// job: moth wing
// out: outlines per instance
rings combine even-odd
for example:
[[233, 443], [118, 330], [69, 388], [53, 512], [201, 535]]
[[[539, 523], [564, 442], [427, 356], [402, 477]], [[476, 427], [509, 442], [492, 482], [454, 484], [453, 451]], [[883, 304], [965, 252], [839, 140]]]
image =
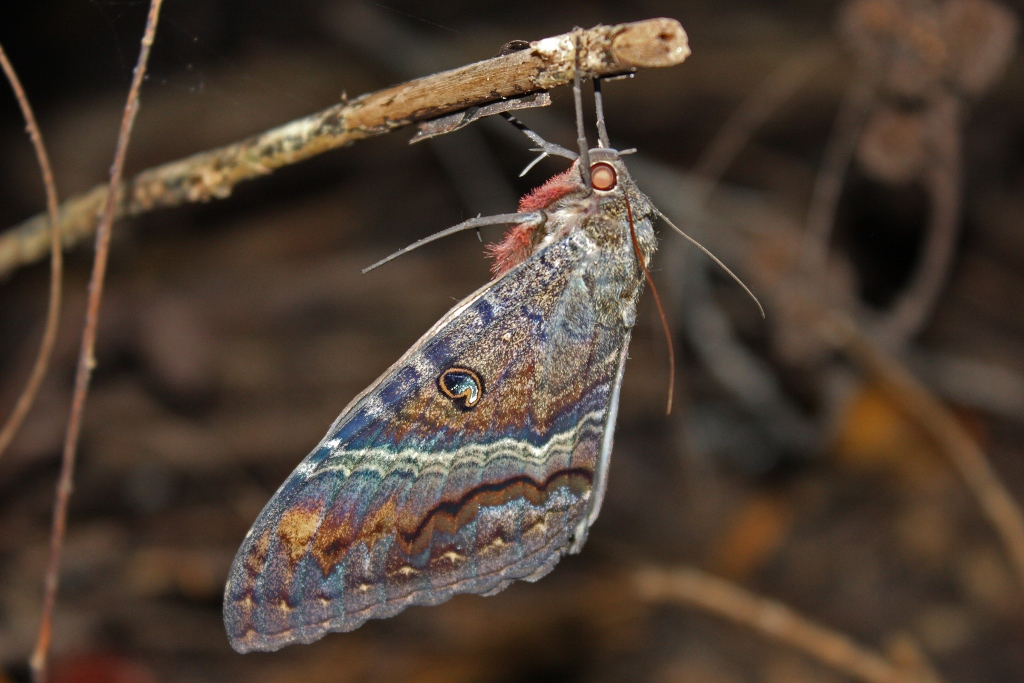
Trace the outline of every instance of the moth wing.
[[[295, 642], [312, 642], [330, 631], [350, 631], [369, 619], [392, 616], [410, 605], [439, 604], [457, 593], [497, 593], [515, 579], [535, 580], [549, 571], [566, 551], [578, 551], [601, 504], [629, 332], [625, 325], [600, 325], [584, 274], [593, 248], [583, 236], [571, 235], [551, 245], [458, 304], [383, 375], [344, 410], [318, 446], [287, 479], [256, 520], [234, 560], [224, 598], [225, 622], [233, 647], [240, 652], [276, 649]], [[478, 388], [477, 401], [444, 387], [442, 375], [457, 377], [459, 387]]]

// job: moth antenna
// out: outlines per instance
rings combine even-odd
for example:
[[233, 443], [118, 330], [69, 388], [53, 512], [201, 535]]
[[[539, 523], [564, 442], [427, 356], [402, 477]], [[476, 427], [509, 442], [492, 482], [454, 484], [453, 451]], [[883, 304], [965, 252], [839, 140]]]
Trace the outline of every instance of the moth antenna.
[[577, 140], [579, 148], [579, 166], [582, 182], [588, 192], [592, 190], [589, 154], [589, 145], [586, 138], [582, 102], [582, 94], [580, 70], [580, 36], [578, 32], [575, 39], [573, 94], [576, 114], [577, 134]]
[[623, 195], [626, 201], [627, 215], [632, 243], [640, 266], [647, 282], [650, 286], [659, 315], [665, 335], [669, 355], [670, 373], [666, 415], [671, 414], [675, 379], [675, 369], [674, 346], [671, 332], [654, 282], [645, 264], [636, 236], [635, 228], [628, 196]]
[[538, 212], [503, 214], [485, 217], [475, 217], [417, 241], [362, 270], [363, 275], [398, 257], [431, 242], [462, 231], [476, 229], [483, 226], [506, 224], [530, 224], [543, 221], [544, 216], [543, 212]]
[[605, 148], [611, 148], [605, 122], [603, 106], [603, 99], [601, 87], [602, 83], [602, 78], [595, 77], [593, 81], [595, 104], [597, 123], [596, 121], [599, 139], [599, 146]]
[[766, 318], [766, 314], [759, 300], [741, 279], [735, 274], [728, 267], [706, 248], [671, 222], [669, 218], [659, 210], [656, 209], [657, 213], [667, 224], [700, 250], [711, 259], [729, 275], [754, 301], [761, 312], [762, 318]]
[[574, 161], [578, 156], [576, 153], [561, 146], [547, 141], [531, 129], [523, 122], [508, 112], [502, 112], [501, 116], [532, 140], [546, 155], [560, 156]]

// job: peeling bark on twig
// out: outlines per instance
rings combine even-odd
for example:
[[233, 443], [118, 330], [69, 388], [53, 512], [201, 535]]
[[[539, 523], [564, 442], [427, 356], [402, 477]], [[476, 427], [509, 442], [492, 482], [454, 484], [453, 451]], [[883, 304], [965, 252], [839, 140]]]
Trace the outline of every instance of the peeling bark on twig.
[[[589, 76], [608, 76], [633, 72], [640, 68], [665, 67], [681, 63], [689, 54], [687, 35], [677, 20], [662, 18], [573, 32], [533, 42], [529, 48], [419, 79], [351, 100], [247, 139], [145, 171], [121, 186], [115, 217], [138, 215], [159, 208], [228, 197], [237, 183], [266, 175], [277, 169], [369, 137], [385, 134], [398, 128], [492, 102], [551, 89], [571, 82], [574, 74], [575, 37], [579, 35], [581, 69]], [[41, 258], [47, 251], [47, 218], [41, 214], [0, 235], [0, 277]], [[63, 245], [68, 248], [92, 234], [108, 189], [99, 186], [62, 204], [60, 222]]]

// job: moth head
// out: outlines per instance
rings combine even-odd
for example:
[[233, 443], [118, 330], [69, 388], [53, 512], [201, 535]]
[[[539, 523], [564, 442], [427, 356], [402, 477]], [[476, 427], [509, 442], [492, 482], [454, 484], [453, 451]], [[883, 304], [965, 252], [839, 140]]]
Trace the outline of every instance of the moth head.
[[609, 191], [613, 190], [617, 187], [618, 181], [617, 173], [615, 169], [611, 164], [602, 161], [592, 163], [590, 171], [592, 187], [596, 190], [601, 191]]
[[592, 189], [600, 195], [622, 193], [630, 182], [628, 173], [622, 161], [620, 151], [605, 147], [589, 149], [590, 175], [590, 184]]

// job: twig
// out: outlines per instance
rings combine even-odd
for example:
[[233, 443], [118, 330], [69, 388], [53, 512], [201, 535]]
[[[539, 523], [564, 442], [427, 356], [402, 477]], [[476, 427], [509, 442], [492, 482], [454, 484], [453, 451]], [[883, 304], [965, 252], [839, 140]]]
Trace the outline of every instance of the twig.
[[97, 228], [94, 265], [90, 279], [86, 314], [71, 406], [63, 452], [61, 472], [57, 487], [50, 541], [50, 552], [45, 576], [43, 608], [36, 645], [30, 661], [34, 683], [45, 683], [47, 675], [46, 667], [52, 632], [52, 622], [59, 582], [60, 561], [69, 500], [73, 485], [74, 466], [84, 407], [92, 371], [95, 365], [94, 350], [113, 222], [115, 215], [117, 189], [121, 183], [127, 150], [133, 126], [139, 107], [139, 91], [146, 71], [148, 60], [155, 36], [162, 0], [151, 0], [146, 26], [141, 42], [140, 52], [125, 106], [112, 166], [108, 193]]
[[849, 87], [838, 112], [816, 177], [806, 223], [802, 253], [802, 264], [806, 272], [813, 277], [819, 276], [826, 263], [838, 204], [848, 169], [867, 116], [875, 99], [876, 92], [883, 70], [876, 64], [862, 65], [853, 83]]
[[636, 590], [646, 601], [671, 602], [697, 607], [751, 628], [768, 637], [783, 643], [843, 673], [869, 683], [937, 683], [937, 678], [926, 669], [908, 670], [900, 667], [878, 654], [859, 645], [847, 636], [814, 623], [783, 604], [753, 594], [737, 585], [692, 568], [664, 569], [651, 567], [637, 571], [633, 578]]
[[[158, 208], [227, 197], [237, 183], [266, 175], [277, 169], [371, 136], [385, 134], [401, 127], [501, 99], [526, 95], [570, 83], [574, 73], [575, 35], [581, 36], [581, 68], [590, 76], [610, 76], [649, 67], [664, 67], [679, 64], [689, 55], [686, 33], [677, 21], [661, 18], [565, 34], [531, 43], [530, 48], [416, 80], [352, 100], [228, 146], [204, 152], [142, 172], [119, 189], [114, 218], [144, 213]], [[45, 217], [36, 216], [0, 236], [0, 278], [24, 264], [38, 260], [45, 252]], [[93, 232], [98, 211], [106, 200], [107, 188], [99, 187], [69, 200], [62, 206], [60, 226], [64, 245], [70, 247]]]
[[1024, 513], [999, 478], [979, 446], [951, 412], [896, 360], [884, 351], [850, 319], [835, 313], [828, 313], [823, 319], [822, 334], [832, 343], [841, 349], [855, 362], [880, 380], [883, 387], [897, 403], [924, 430], [946, 455], [979, 503], [985, 515], [996, 529], [1020, 582], [1024, 588]]
[[728, 118], [705, 149], [692, 171], [702, 180], [696, 201], [702, 207], [736, 157], [747, 145], [752, 137], [778, 109], [794, 95], [833, 55], [821, 49], [812, 49], [798, 54], [790, 58], [759, 85]]
[[57, 338], [60, 316], [62, 292], [62, 253], [58, 220], [58, 195], [50, 163], [43, 139], [31, 106], [18, 77], [2, 46], [0, 46], [0, 64], [13, 90], [24, 117], [28, 134], [33, 145], [42, 176], [46, 194], [47, 216], [51, 262], [50, 288], [45, 326], [38, 353], [33, 368], [12, 412], [0, 432], [0, 458], [10, 444], [31, 408], [48, 369]]
[[925, 177], [930, 199], [930, 217], [925, 240], [916, 269], [905, 291], [894, 303], [887, 314], [873, 331], [876, 337], [885, 348], [899, 348], [918, 332], [928, 319], [946, 281], [955, 251], [958, 234], [962, 191], [961, 184], [962, 169], [960, 123], [963, 104], [959, 98], [951, 94], [942, 93], [930, 105], [927, 116], [931, 143], [931, 159]]

